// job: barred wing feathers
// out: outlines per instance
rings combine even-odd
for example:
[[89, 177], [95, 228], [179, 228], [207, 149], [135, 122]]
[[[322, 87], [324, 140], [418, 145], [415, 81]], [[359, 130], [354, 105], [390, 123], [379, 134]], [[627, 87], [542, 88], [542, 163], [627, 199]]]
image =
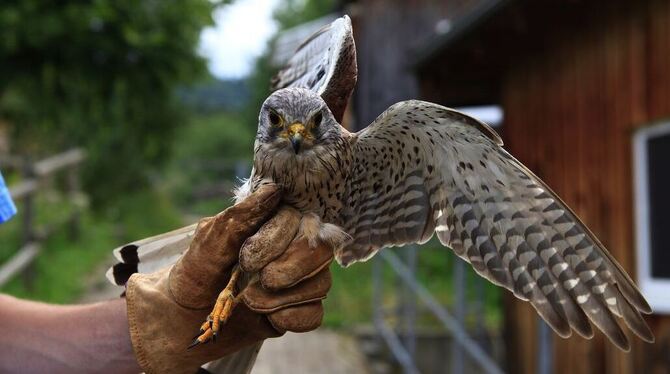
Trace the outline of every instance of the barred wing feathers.
[[395, 104], [354, 137], [354, 168], [349, 178], [342, 216], [343, 227], [354, 239], [352, 244], [336, 253], [336, 258], [343, 265], [370, 258], [382, 247], [427, 241], [435, 232], [442, 243], [472, 265], [478, 274], [511, 291], [519, 298], [528, 301], [559, 335], [568, 337], [573, 329], [585, 338], [593, 335], [589, 319], [621, 349], [629, 350], [629, 343], [614, 317], [621, 317], [630, 328], [645, 341], [653, 341], [653, 335], [639, 312], [650, 313], [651, 309], [628, 275], [572, 211], [536, 176], [502, 148], [502, 141], [491, 127], [464, 114], [435, 104], [414, 100]]
[[296, 87], [305, 88], [316, 92], [321, 95], [338, 122], [341, 122], [350, 96], [356, 83], [357, 75], [356, 52], [350, 18], [345, 15], [322, 28], [302, 43], [283, 69], [272, 79], [271, 86], [272, 90], [290, 87]]

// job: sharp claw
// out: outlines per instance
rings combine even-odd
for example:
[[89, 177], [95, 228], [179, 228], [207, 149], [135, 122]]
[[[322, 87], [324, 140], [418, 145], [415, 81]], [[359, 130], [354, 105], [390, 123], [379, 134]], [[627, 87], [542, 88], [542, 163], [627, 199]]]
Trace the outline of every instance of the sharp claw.
[[[218, 335], [218, 331], [221, 327], [221, 325], [226, 323], [236, 303], [236, 299], [232, 290], [234, 290], [236, 281], [240, 273], [239, 267], [236, 267], [227, 286], [219, 295], [213, 310], [207, 317], [206, 321], [201, 325], [199, 335], [194, 338], [194, 339], [188, 347], [190, 349], [198, 345], [205, 344], [211, 341], [216, 342]], [[223, 314], [226, 318], [221, 318]]]
[[190, 349], [200, 344], [200, 342], [197, 336], [193, 341], [187, 348], [188, 349]]

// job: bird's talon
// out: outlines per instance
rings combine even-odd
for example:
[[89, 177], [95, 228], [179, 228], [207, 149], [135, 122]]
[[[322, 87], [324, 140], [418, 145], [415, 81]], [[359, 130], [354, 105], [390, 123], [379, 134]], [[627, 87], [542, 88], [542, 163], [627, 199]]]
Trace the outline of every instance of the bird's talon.
[[197, 338], [197, 336], [187, 348], [188, 349], [190, 349], [200, 344], [199, 340]]
[[211, 330], [208, 330], [201, 334], [195, 338], [187, 348], [188, 349], [190, 349], [198, 345], [207, 343], [211, 338], [211, 337], [207, 335], [211, 335]]
[[231, 315], [234, 308], [237, 303], [234, 293], [235, 285], [239, 276], [241, 271], [237, 265], [232, 273], [230, 281], [223, 291], [218, 296], [214, 308], [200, 328], [201, 333], [189, 347], [189, 349], [199, 344], [207, 343], [209, 340], [216, 341], [218, 333], [222, 324], [225, 324]]

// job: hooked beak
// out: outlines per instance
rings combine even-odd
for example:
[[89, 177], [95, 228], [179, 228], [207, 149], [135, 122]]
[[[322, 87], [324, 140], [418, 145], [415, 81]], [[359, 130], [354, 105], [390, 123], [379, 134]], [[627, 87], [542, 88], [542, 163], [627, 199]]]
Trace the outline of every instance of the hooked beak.
[[301, 123], [294, 123], [288, 127], [288, 136], [294, 150], [295, 154], [298, 154], [300, 150], [305, 132], [305, 126]]

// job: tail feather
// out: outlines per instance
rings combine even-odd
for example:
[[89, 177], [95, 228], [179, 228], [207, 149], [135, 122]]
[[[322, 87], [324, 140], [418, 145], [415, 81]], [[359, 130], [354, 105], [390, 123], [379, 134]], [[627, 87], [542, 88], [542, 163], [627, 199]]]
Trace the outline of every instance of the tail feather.
[[193, 224], [170, 232], [137, 241], [114, 249], [113, 254], [120, 261], [107, 271], [106, 275], [109, 281], [120, 286], [124, 286], [131, 275], [135, 273], [149, 273], [174, 264], [188, 248], [192, 240], [197, 224]]

